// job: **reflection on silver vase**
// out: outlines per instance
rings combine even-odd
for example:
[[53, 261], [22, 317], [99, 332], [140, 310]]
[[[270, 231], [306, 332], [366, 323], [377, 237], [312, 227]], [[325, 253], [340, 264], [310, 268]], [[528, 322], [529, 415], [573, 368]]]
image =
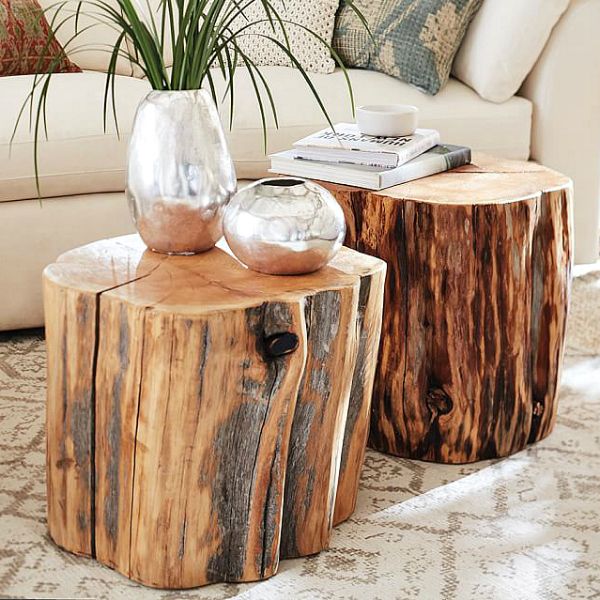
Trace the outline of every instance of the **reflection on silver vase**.
[[227, 209], [224, 224], [225, 236], [229, 246], [238, 259], [253, 270], [269, 274], [286, 275], [308, 273], [317, 270], [329, 262], [341, 248], [346, 232], [343, 211], [331, 193], [324, 188], [312, 182], [299, 179], [276, 179], [261, 180], [241, 190], [232, 200]]
[[211, 249], [222, 235], [222, 225], [224, 210], [236, 188], [235, 173], [218, 114], [210, 94], [203, 90], [185, 91], [152, 91], [141, 103], [136, 116], [129, 148], [127, 195], [136, 226], [144, 242], [155, 251], [172, 254], [193, 254]]

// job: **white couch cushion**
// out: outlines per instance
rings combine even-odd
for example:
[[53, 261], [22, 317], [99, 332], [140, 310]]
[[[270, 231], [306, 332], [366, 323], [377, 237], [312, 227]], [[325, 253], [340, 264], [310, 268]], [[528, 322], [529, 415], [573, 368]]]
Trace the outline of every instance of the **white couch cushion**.
[[[39, 0], [40, 6], [44, 9], [47, 20], [51, 23], [58, 40], [66, 50], [68, 55], [78, 66], [84, 70], [106, 71], [110, 62], [112, 49], [119, 36], [119, 31], [110, 22], [98, 8], [85, 2], [81, 7], [77, 23], [78, 36], [74, 38], [75, 32], [75, 17], [80, 0]], [[133, 75], [133, 66], [126, 57], [122, 56], [117, 59], [116, 72], [121, 75]], [[115, 0], [102, 0], [117, 10], [119, 6]], [[125, 43], [122, 50], [125, 51]]]
[[[108, 133], [104, 134], [102, 112], [105, 77], [102, 73], [86, 72], [82, 74], [61, 74], [53, 77], [47, 102], [48, 142], [42, 135], [39, 147], [39, 161], [42, 195], [46, 197], [124, 190], [127, 143], [137, 105], [149, 90], [147, 81], [117, 76], [117, 108], [121, 137], [117, 137], [110, 115], [108, 121]], [[444, 142], [469, 145], [475, 149], [515, 159], [528, 159], [531, 122], [531, 103], [516, 97], [503, 104], [486, 102], [464, 84], [453, 79], [437, 97], [426, 96], [408, 85], [381, 73], [356, 70], [351, 72], [357, 103], [409, 103], [418, 105], [422, 111], [422, 126], [440, 129]], [[18, 111], [31, 86], [31, 76], [0, 78], [0, 201], [36, 198], [32, 136], [25, 117], [19, 128], [9, 159], [9, 141]], [[278, 109], [280, 130], [269, 119], [269, 152], [288, 149], [293, 142], [325, 126], [325, 120], [317, 104], [307, 90], [298, 71], [284, 67], [265, 67], [263, 71], [271, 86]], [[239, 178], [256, 178], [266, 174], [270, 163], [264, 153], [260, 115], [246, 69], [239, 69], [236, 85], [236, 108], [233, 132], [225, 127]], [[312, 75], [313, 79], [335, 122], [349, 121], [353, 116], [342, 72], [337, 71], [329, 75]], [[228, 123], [228, 104], [220, 106], [224, 122]]]
[[567, 8], [570, 0], [485, 0], [479, 12], [473, 20], [453, 65], [453, 75], [474, 89], [485, 99], [496, 102], [504, 102], [516, 93], [541, 54], [553, 28]]
[[[123, 134], [120, 139], [116, 134], [111, 112], [108, 116], [106, 135], [103, 126], [103, 100], [106, 75], [94, 71], [79, 74], [57, 74], [52, 77], [46, 106], [48, 138], [40, 130], [39, 159], [41, 193], [44, 197], [124, 190], [124, 170], [129, 132], [138, 103], [150, 90], [149, 84], [145, 81], [128, 77], [116, 76], [117, 112]], [[31, 88], [32, 76], [0, 77], [0, 201], [28, 199], [37, 197], [34, 172], [33, 133], [29, 130], [28, 113], [24, 114], [11, 149], [9, 143], [19, 109]]]

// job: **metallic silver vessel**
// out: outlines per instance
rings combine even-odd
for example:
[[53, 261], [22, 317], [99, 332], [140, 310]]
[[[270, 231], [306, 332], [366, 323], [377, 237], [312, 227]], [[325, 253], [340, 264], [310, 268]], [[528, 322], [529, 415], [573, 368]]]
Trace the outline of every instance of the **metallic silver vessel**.
[[287, 275], [313, 272], [328, 263], [340, 249], [345, 238], [346, 228], [343, 211], [331, 193], [324, 188], [312, 182], [294, 178], [275, 178], [261, 180], [243, 189], [236, 194], [227, 208], [224, 223], [225, 236], [231, 250], [239, 260], [253, 270], [270, 274]]
[[210, 94], [204, 90], [185, 91], [152, 91], [141, 103], [137, 112], [130, 142], [127, 181], [127, 196], [136, 226], [143, 240], [154, 251], [171, 254], [193, 254], [211, 249], [222, 235], [222, 225], [224, 210], [236, 188], [235, 170], [227, 146], [218, 113]]

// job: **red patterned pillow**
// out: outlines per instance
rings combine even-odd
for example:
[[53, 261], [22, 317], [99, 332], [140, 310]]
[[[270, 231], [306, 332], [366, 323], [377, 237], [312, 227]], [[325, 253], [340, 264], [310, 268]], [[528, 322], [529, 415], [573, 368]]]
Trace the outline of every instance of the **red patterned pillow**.
[[81, 72], [80, 68], [69, 60], [59, 42], [55, 38], [48, 42], [50, 29], [49, 25], [39, 4], [34, 0], [0, 0], [0, 76], [21, 75], [49, 72], [55, 58], [59, 59], [59, 63], [54, 65], [53, 72]]

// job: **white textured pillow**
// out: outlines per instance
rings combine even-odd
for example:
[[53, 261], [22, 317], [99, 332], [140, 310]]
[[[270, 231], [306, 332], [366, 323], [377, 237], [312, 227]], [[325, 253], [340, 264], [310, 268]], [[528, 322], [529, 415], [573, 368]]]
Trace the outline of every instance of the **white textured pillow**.
[[[99, 9], [89, 4], [83, 4], [77, 21], [79, 34], [73, 41], [72, 39], [75, 33], [75, 16], [79, 4], [78, 0], [40, 0], [39, 4], [45, 12], [46, 19], [56, 28], [61, 25], [55, 37], [66, 50], [68, 54], [76, 48], [79, 50], [71, 56], [72, 60], [84, 70], [92, 70], [105, 72], [108, 68], [111, 56], [110, 51], [119, 37], [119, 32], [104, 18], [100, 24], [97, 15], [103, 14]], [[117, 74], [129, 76], [133, 75], [133, 65], [124, 57], [118, 57], [116, 67]], [[105, 0], [107, 4], [114, 10], [118, 10], [119, 6], [116, 0]]]
[[570, 0], [484, 0], [482, 7], [472, 22], [454, 63], [452, 74], [471, 87], [485, 99], [496, 102], [503, 102], [511, 98], [518, 90], [541, 54], [553, 28], [567, 8]]
[[[282, 19], [305, 27], [316, 33], [329, 44], [332, 42], [336, 15], [340, 0], [272, 0], [272, 4]], [[252, 61], [259, 66], [291, 66], [292, 64], [286, 53], [276, 44], [260, 35], [274, 37], [284, 44], [285, 39], [279, 25], [275, 23], [276, 36], [270, 23], [266, 21], [247, 28], [244, 37], [237, 38], [239, 45]], [[285, 26], [291, 49], [295, 57], [307, 71], [319, 73], [332, 73], [335, 68], [335, 62], [332, 58], [328, 48], [301, 27], [286, 22]], [[263, 6], [257, 1], [244, 10], [245, 15], [250, 22], [266, 19]], [[249, 22], [239, 16], [234, 25], [239, 29]]]

